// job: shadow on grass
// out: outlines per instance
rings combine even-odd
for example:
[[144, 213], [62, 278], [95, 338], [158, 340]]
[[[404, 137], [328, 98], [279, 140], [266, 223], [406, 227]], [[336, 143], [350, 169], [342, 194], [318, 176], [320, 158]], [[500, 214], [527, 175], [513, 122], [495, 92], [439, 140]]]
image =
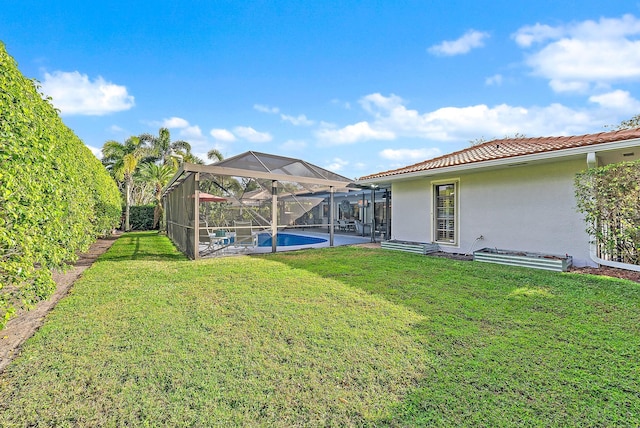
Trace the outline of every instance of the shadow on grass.
[[[567, 425], [603, 426], [628, 419], [633, 413], [627, 403], [637, 402], [637, 395], [630, 394], [630, 388], [609, 382], [612, 377], [630, 385], [637, 385], [637, 364], [628, 355], [636, 350], [628, 345], [637, 337], [635, 326], [640, 291], [636, 284], [586, 275], [577, 275], [514, 267], [435, 258], [381, 250], [370, 250], [345, 247], [323, 251], [270, 255], [274, 259], [293, 268], [306, 270], [381, 297], [395, 304], [404, 306], [425, 317], [425, 321], [414, 326], [415, 339], [424, 344], [424, 351], [436, 356], [436, 368], [429, 377], [418, 381], [415, 388], [383, 418], [372, 423], [377, 426], [447, 426]], [[576, 371], [567, 367], [581, 367], [583, 379], [576, 380]]]
[[100, 262], [109, 261], [131, 261], [135, 260], [158, 261], [183, 261], [188, 259], [183, 254], [178, 251], [166, 236], [159, 235], [157, 231], [147, 231], [145, 232], [131, 232], [123, 234], [109, 250], [98, 259]]

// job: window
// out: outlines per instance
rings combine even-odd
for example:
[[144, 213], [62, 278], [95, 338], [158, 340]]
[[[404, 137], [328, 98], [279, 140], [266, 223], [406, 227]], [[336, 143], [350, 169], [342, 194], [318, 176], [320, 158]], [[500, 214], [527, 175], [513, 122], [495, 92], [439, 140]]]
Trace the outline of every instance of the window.
[[455, 244], [457, 239], [456, 234], [457, 230], [457, 216], [456, 183], [434, 184], [434, 234], [436, 242]]

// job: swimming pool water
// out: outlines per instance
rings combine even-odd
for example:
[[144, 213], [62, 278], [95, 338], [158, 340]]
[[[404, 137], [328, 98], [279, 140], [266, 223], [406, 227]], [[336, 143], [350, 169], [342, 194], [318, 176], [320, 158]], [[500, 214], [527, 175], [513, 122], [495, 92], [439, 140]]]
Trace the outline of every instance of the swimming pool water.
[[[277, 246], [289, 246], [308, 245], [322, 243], [327, 241], [327, 239], [308, 236], [290, 234], [286, 233], [278, 233], [276, 242]], [[258, 247], [272, 247], [272, 242], [271, 235], [268, 233], [260, 233], [258, 236]]]

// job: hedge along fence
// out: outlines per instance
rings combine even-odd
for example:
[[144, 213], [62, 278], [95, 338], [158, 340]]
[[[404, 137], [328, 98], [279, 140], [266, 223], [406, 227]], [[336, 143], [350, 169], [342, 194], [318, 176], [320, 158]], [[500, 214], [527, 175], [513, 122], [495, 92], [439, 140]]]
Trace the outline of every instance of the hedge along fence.
[[117, 186], [100, 162], [74, 133], [64, 125], [53, 106], [39, 94], [37, 85], [22, 75], [12, 57], [7, 54], [4, 44], [0, 44], [0, 329], [18, 308], [28, 308], [38, 301], [49, 297], [55, 288], [50, 271], [56, 269], [65, 269], [66, 263], [76, 261], [78, 251], [86, 251], [97, 236], [105, 234], [118, 225], [121, 211], [121, 201]]
[[154, 213], [155, 205], [141, 205], [139, 206], [130, 206], [130, 226], [132, 230], [151, 230], [158, 229], [158, 227], [153, 228], [154, 217]]
[[584, 214], [587, 225], [586, 232], [595, 237], [599, 252], [598, 256], [602, 259], [636, 265], [640, 264], [640, 160], [629, 162], [623, 162], [589, 169], [576, 175], [575, 184], [575, 191], [578, 211]]

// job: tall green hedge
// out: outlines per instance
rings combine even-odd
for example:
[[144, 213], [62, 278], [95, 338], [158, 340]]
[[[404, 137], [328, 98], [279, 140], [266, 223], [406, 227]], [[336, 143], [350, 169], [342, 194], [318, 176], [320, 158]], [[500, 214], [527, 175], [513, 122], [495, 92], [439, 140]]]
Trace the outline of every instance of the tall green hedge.
[[117, 186], [100, 162], [74, 133], [64, 125], [53, 106], [39, 92], [37, 84], [23, 76], [18, 69], [15, 60], [7, 54], [4, 44], [0, 41], [0, 329], [18, 308], [27, 307], [50, 296], [55, 287], [51, 274], [51, 270], [64, 268], [65, 263], [75, 261], [77, 252], [87, 250], [97, 237], [106, 233], [118, 224], [121, 211], [120, 197]]
[[575, 180], [575, 192], [578, 211], [584, 214], [588, 233], [595, 237], [603, 258], [610, 260], [636, 265], [640, 264], [640, 160], [629, 162], [622, 162], [589, 169], [577, 174]]
[[144, 205], [140, 206], [130, 206], [130, 226], [132, 230], [151, 230], [159, 228], [157, 227], [154, 228], [153, 222], [154, 220], [154, 215], [155, 205]]

